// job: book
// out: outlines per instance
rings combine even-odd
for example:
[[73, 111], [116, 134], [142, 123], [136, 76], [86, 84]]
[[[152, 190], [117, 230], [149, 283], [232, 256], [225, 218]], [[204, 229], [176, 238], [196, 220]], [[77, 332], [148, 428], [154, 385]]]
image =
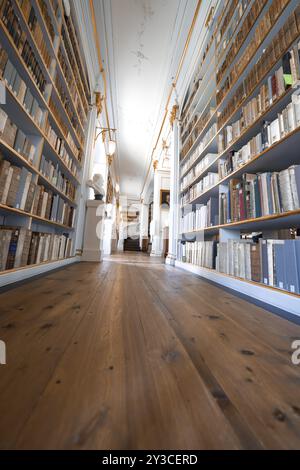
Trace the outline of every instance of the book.
[[17, 194], [19, 185], [20, 182], [22, 169], [16, 166], [12, 166], [13, 173], [12, 174], [11, 182], [9, 187], [7, 196], [6, 201], [6, 205], [11, 207], [15, 207]]

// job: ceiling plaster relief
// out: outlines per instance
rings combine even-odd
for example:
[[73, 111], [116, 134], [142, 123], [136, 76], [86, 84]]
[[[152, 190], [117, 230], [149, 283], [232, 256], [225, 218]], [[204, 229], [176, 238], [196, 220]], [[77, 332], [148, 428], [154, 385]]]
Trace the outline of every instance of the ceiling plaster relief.
[[[138, 46], [136, 51], [131, 51], [133, 55], [135, 55], [138, 61], [132, 66], [137, 69], [138, 75], [141, 75], [142, 70], [142, 66], [145, 61], [149, 61], [149, 59], [143, 52], [144, 47], [143, 40], [143, 36], [147, 27], [147, 23], [151, 20], [155, 13], [155, 12], [151, 5], [151, 0], [147, 0], [142, 3], [143, 16], [143, 20], [141, 24], [137, 33], [137, 40]], [[140, 6], [140, 0], [138, 1], [136, 0], [135, 3]]]

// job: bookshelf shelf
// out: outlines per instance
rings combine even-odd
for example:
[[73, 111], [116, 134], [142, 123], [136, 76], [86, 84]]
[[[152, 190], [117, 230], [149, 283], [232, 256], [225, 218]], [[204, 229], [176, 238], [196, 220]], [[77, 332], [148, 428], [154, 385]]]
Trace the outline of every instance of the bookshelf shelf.
[[[21, 20], [22, 27], [23, 27], [27, 34], [27, 38], [33, 48], [36, 57], [47, 81], [48, 86], [51, 86], [51, 94], [49, 91], [49, 96], [54, 93], [54, 98], [60, 114], [62, 114], [67, 125], [69, 131], [75, 139], [78, 146], [82, 148], [82, 144], [77, 132], [73, 126], [70, 118], [62, 102], [61, 97], [56, 86], [52, 77], [46, 65], [34, 38], [30, 30], [22, 12], [19, 8], [17, 2], [15, 1], [16, 8], [18, 8], [18, 15]], [[77, 122], [79, 123], [82, 134], [84, 129], [78, 116], [76, 108], [74, 105], [73, 100], [70, 94], [69, 89], [64, 76], [61, 72], [60, 78], [64, 88], [67, 92], [69, 96], [69, 100], [77, 117]], [[53, 57], [57, 59], [57, 63], [56, 66], [57, 70], [60, 70], [60, 64], [52, 47], [51, 49]], [[46, 97], [47, 104], [46, 105], [49, 112], [53, 114], [48, 105], [48, 101]], [[25, 62], [23, 66], [27, 69]]]
[[79, 185], [80, 183], [80, 179], [72, 173], [72, 172], [54, 148], [46, 137], [45, 138], [44, 144], [45, 154], [50, 157], [52, 161], [57, 162], [59, 162], [64, 170], [67, 174], [75, 183]]
[[[256, 20], [249, 31], [247, 37], [246, 35], [244, 39], [239, 45], [239, 47], [230, 63], [227, 67], [225, 72], [220, 80], [218, 82], [218, 75], [217, 78], [217, 86], [220, 87], [223, 85], [226, 78], [229, 74], [235, 64], [239, 61], [241, 57], [244, 53], [250, 41], [253, 37], [254, 31], [259, 22], [269, 8], [270, 6], [270, 0], [264, 0], [265, 3]], [[253, 2], [250, 2], [247, 8], [244, 12], [242, 19], [244, 20], [250, 11]], [[235, 32], [236, 34], [242, 28], [243, 24], [240, 22]], [[231, 46], [236, 37], [237, 36], [233, 35], [230, 42]], [[223, 54], [222, 58], [226, 59], [227, 54]], [[218, 66], [223, 62], [219, 61]], [[226, 52], [229, 52], [229, 48], [227, 48]], [[257, 53], [257, 50], [253, 52]]]
[[[64, 45], [63, 41], [61, 37], [61, 28], [58, 30], [57, 28], [56, 45], [52, 44], [51, 39], [48, 32], [43, 15], [41, 11], [39, 3], [35, 0], [34, 0], [34, 4], [40, 21], [44, 28], [45, 32], [48, 36], [48, 39], [57, 64], [60, 75], [61, 80], [64, 81], [74, 106], [75, 111], [78, 115], [77, 110], [70, 93], [69, 86], [67, 82], [64, 74], [62, 70], [60, 62], [58, 56], [58, 51], [60, 46], [64, 51]], [[70, 72], [77, 89], [78, 93], [79, 100], [81, 104], [81, 108], [84, 114], [86, 120], [87, 114], [84, 108], [82, 100], [85, 100], [88, 109], [88, 103], [86, 97], [84, 93], [80, 93], [76, 79], [75, 79], [72, 67], [71, 67], [67, 56], [65, 53], [65, 59], [68, 65], [69, 71]], [[85, 123], [82, 123], [84, 128]], [[49, 6], [52, 8], [52, 5]]]
[[[64, 57], [68, 65], [69, 69], [72, 73], [74, 79], [77, 86], [78, 93], [81, 100], [81, 104], [84, 111], [85, 111], [85, 108], [82, 99], [83, 101], [84, 99], [86, 108], [88, 107], [88, 99], [87, 99], [85, 94], [82, 94], [78, 88], [78, 82], [76, 79], [75, 74], [70, 62], [69, 56], [68, 56], [66, 48], [65, 43], [61, 34], [60, 35], [61, 40], [60, 43]], [[75, 68], [78, 74], [79, 79], [80, 79], [82, 90], [86, 89], [82, 81], [77, 62], [72, 51], [73, 58], [74, 60]], [[66, 30], [67, 28], [64, 22], [64, 26]], [[70, 44], [70, 39], [69, 42]]]
[[[87, 86], [76, 80], [80, 75], [79, 67], [85, 70], [79, 49], [75, 52], [79, 62], [77, 75], [73, 70], [67, 58], [62, 68], [57, 51], [65, 49], [61, 33], [64, 19], [64, 6], [60, 0], [54, 5], [51, 1], [29, 0], [7, 0], [0, 10], [0, 43], [1, 65], [0, 76], [5, 84], [6, 100], [1, 104], [0, 165], [0, 216], [1, 222], [0, 243], [8, 257], [0, 259], [1, 286], [19, 279], [32, 276], [32, 272], [40, 273], [75, 261], [74, 252], [75, 231], [77, 226], [77, 202], [82, 176], [85, 129], [89, 107], [88, 103]], [[68, 66], [70, 74], [66, 77], [64, 73]], [[71, 17], [69, 27], [73, 26]]]
[[[201, 160], [205, 153], [217, 153], [217, 134], [215, 134], [210, 140], [205, 147], [204, 147], [199, 155], [193, 163], [187, 172]], [[198, 143], [199, 143], [200, 138], [197, 137], [197, 138], [192, 146], [186, 155], [180, 162], [181, 165], [186, 162], [196, 148]]]
[[[64, 28], [65, 26], [67, 36], [69, 41], [71, 45], [71, 49], [73, 56], [75, 60], [75, 67], [78, 71], [80, 80], [82, 85], [85, 92], [85, 97], [87, 98], [89, 91], [89, 86], [86, 75], [84, 71], [84, 68], [81, 55], [76, 33], [74, 29], [74, 26], [72, 22], [68, 20], [68, 24], [66, 23], [65, 18], [62, 19]], [[72, 41], [71, 41], [69, 29], [70, 28], [75, 45], [77, 54], [75, 54]], [[87, 101], [88, 103], [88, 98]]]
[[284, 213], [280, 213], [247, 220], [243, 220], [226, 224], [208, 227], [202, 229], [184, 232], [182, 234], [188, 235], [189, 234], [193, 234], [195, 235], [204, 232], [211, 234], [217, 234], [220, 229], [224, 229], [247, 230], [256, 231], [256, 229], [271, 229], [281, 227], [288, 227], [300, 224], [300, 209], [298, 210], [292, 211]]
[[[76, 86], [77, 91], [79, 100], [80, 101], [81, 111], [82, 111], [84, 115], [84, 119], [86, 119], [87, 115], [83, 103], [83, 97], [78, 87], [78, 84], [75, 78], [73, 69], [72, 68], [70, 64], [68, 56], [65, 50], [65, 47], [63, 41], [62, 41], [60, 45], [64, 55], [64, 58], [67, 64], [69, 71]], [[62, 79], [65, 80], [64, 74], [58, 56], [56, 56], [57, 58], [57, 62], [60, 74]], [[70, 95], [69, 87], [66, 81], [66, 85]], [[77, 116], [78, 114], [77, 110], [73, 102], [74, 107], [76, 110]], [[86, 102], [86, 108], [88, 105], [87, 100]], [[82, 126], [83, 128], [84, 126], [84, 122]]]
[[[222, 60], [228, 51], [233, 42], [236, 37], [237, 34], [240, 29], [243, 22], [250, 9], [251, 5], [250, 1], [247, 7], [244, 11], [231, 35], [230, 39], [227, 44], [225, 48], [222, 50], [221, 46], [217, 46], [216, 49], [216, 64], [218, 67], [222, 61]], [[232, 15], [231, 19], [226, 28], [224, 32], [223, 37], [224, 37], [232, 23], [234, 15]]]
[[3, 204], [0, 204], [0, 211], [8, 213], [14, 213], [23, 216], [31, 218], [40, 222], [44, 224], [47, 224], [58, 227], [65, 230], [72, 231], [74, 230], [74, 228], [67, 225], [62, 224], [36, 215], [29, 212], [26, 212], [22, 210], [7, 206]]
[[[0, 41], [9, 51], [10, 60], [14, 60], [14, 64], [21, 75], [25, 76], [30, 82], [30, 89], [33, 95], [38, 101], [41, 107], [48, 111], [48, 117], [55, 126], [57, 131], [63, 139], [64, 138], [69, 148], [69, 151], [74, 155], [74, 159], [78, 161], [74, 154], [72, 149], [67, 142], [67, 138], [65, 134], [62, 130], [58, 122], [56, 117], [53, 113], [48, 104], [45, 98], [40, 91], [33, 79], [24, 61], [18, 51], [10, 36], [8, 34], [4, 25], [3, 24], [2, 20], [0, 20]], [[76, 138], [77, 144], [80, 148], [82, 148], [81, 144], [77, 135], [73, 128], [73, 127], [63, 105], [58, 95], [57, 97], [57, 101], [64, 116], [67, 117], [67, 121], [68, 127], [72, 134]], [[21, 65], [21, 71], [18, 66]], [[80, 165], [80, 162], [77, 163]]]
[[77, 207], [77, 205], [76, 201], [67, 196], [64, 192], [60, 190], [46, 178], [43, 174], [39, 172], [38, 174], [39, 180], [41, 183], [43, 185], [54, 192], [62, 197], [65, 201], [70, 203], [73, 206]]
[[51, 20], [51, 24], [54, 30], [55, 35], [53, 41], [49, 32], [45, 22], [43, 14], [40, 7], [39, 1], [35, 0], [32, 0], [32, 4], [34, 8], [36, 16], [37, 16], [38, 22], [43, 32], [43, 38], [47, 45], [48, 50], [53, 58], [55, 58], [55, 45], [57, 42], [56, 40], [59, 34], [59, 27], [56, 18], [52, 9], [51, 1], [47, 3], [47, 11]]
[[199, 134], [198, 133], [197, 139], [201, 139], [209, 127], [217, 117], [216, 108], [213, 102], [213, 104], [212, 105], [212, 101], [216, 101], [214, 99], [214, 95], [211, 95], [208, 101], [206, 107], [205, 105], [202, 112], [199, 116], [196, 122], [193, 126], [190, 132], [183, 142], [182, 141], [182, 146], [183, 148], [188, 141], [188, 140], [192, 135], [195, 130], [196, 127], [200, 120], [208, 109], [210, 104], [211, 104], [210, 108], [214, 110], [212, 114], [204, 126]]
[[[248, 73], [253, 67], [262, 55], [267, 46], [278, 32], [283, 25], [285, 20], [281, 19], [276, 22], [273, 26], [271, 30], [266, 36], [263, 42], [256, 49], [255, 53], [246, 65], [243, 71], [232, 84], [230, 88], [227, 93], [223, 96], [222, 100], [217, 105], [217, 111], [222, 112], [225, 107], [230, 99], [237, 90], [244, 80]], [[261, 84], [274, 70], [278, 66], [281, 61], [284, 54], [289, 51], [289, 50], [295, 41], [294, 39], [288, 43], [286, 47], [282, 52], [280, 56], [259, 80], [255, 84], [255, 85], [250, 91], [247, 96], [245, 95], [242, 101], [239, 105], [239, 108], [254, 94]], [[224, 127], [229, 121], [230, 117], [222, 127]], [[293, 2], [291, 2], [289, 7], [293, 8], [292, 7]], [[289, 12], [291, 10], [287, 8]]]
[[219, 272], [214, 269], [206, 268], [176, 260], [175, 262], [175, 266], [197, 275], [198, 275], [222, 286], [236, 291], [242, 294], [255, 299], [266, 304], [268, 304], [286, 311], [287, 309], [291, 313], [300, 316], [300, 296], [296, 294], [275, 287], [252, 281], [247, 280]]
[[3, 107], [4, 111], [14, 117], [14, 123], [25, 132], [42, 137], [43, 135], [43, 130], [28, 112], [24, 105], [20, 103], [20, 102], [9, 86], [5, 82], [6, 97], [6, 101]]
[[[187, 185], [181, 190], [180, 191], [181, 194], [185, 192], [192, 186], [196, 183], [210, 171], [212, 171], [213, 172], [218, 170], [218, 164], [219, 156], [216, 156], [218, 157], [214, 160], [201, 171], [198, 176]], [[187, 174], [189, 170], [188, 171], [184, 173]]]
[[0, 139], [0, 149], [3, 154], [5, 157], [7, 159], [16, 165], [21, 164], [26, 167], [33, 173], [38, 174], [38, 171], [36, 167], [28, 161], [28, 160], [9, 145], [1, 138]]
[[[245, 128], [237, 138], [231, 142], [229, 146], [223, 151], [219, 153], [219, 157], [221, 158], [229, 152], [236, 146], [241, 146], [245, 143], [261, 129], [261, 124], [263, 120], [271, 121], [277, 117], [278, 112], [288, 104], [291, 98], [291, 95], [295, 92], [298, 87], [292, 87], [287, 89], [284, 94], [277, 98], [273, 103], [264, 113], [260, 114], [254, 122], [250, 126]], [[238, 113], [236, 113], [230, 121], [233, 122], [237, 119]], [[219, 135], [223, 129], [223, 128], [218, 131], [217, 135]]]
[[[212, 67], [214, 64], [214, 57], [212, 57], [207, 69], [202, 77], [201, 82], [191, 101], [188, 105], [184, 111], [184, 116], [183, 121], [185, 120], [187, 115], [190, 114], [190, 116], [185, 125], [185, 127], [188, 127], [197, 109], [201, 108], [205, 102], [206, 96], [212, 97], [215, 92], [215, 85], [214, 80], [209, 80], [205, 81], [204, 79], [206, 75], [211, 76], [214, 72], [214, 67]], [[205, 84], [204, 90], [203, 88], [203, 84]]]
[[48, 272], [54, 269], [60, 268], [72, 264], [80, 259], [78, 256], [72, 256], [54, 260], [46, 261], [8, 270], [0, 272], [0, 287], [2, 287], [28, 278]]
[[57, 258], [50, 261], [45, 261], [37, 264], [33, 264], [17, 268], [10, 269], [5, 271], [0, 271], [0, 278], [11, 274], [30, 269], [35, 269], [33, 268], [40, 267], [50, 265], [54, 263], [56, 263], [60, 261], [67, 260], [75, 259], [78, 257], [74, 256], [68, 256], [70, 257], [62, 258]]
[[[212, 195], [218, 193], [214, 190], [222, 184], [226, 183], [234, 177], [240, 177], [247, 169], [247, 172], [253, 172], [266, 171], [270, 168], [275, 171], [283, 170], [287, 166], [291, 165], [296, 161], [300, 163], [300, 158], [298, 148], [300, 128], [298, 127], [279, 141], [269, 147], [249, 160], [243, 165], [221, 179], [213, 186], [196, 198], [190, 201], [188, 204], [196, 204], [208, 198]], [[203, 171], [196, 179], [179, 193], [184, 193], [190, 187], [203, 177], [205, 173], [209, 170], [213, 171], [214, 166], [223, 154], [217, 156], [217, 159]], [[284, 158], [280, 157], [284, 154]]]
[[[40, 66], [43, 72], [44, 76], [46, 76], [48, 83], [51, 83], [52, 79], [49, 71], [41, 52], [40, 48], [37, 43], [30, 29], [22, 11], [19, 5], [18, 0], [14, 0], [13, 4], [15, 8], [19, 19], [20, 19], [21, 23], [22, 30], [26, 32], [26, 36], [34, 52]], [[53, 53], [52, 48], [48, 41], [46, 41], [48, 44], [47, 52], [51, 54], [52, 52], [52, 58], [55, 58]]]
[[45, 96], [41, 92], [38, 87], [28, 69], [15, 44], [14, 43], [12, 37], [8, 33], [6, 28], [2, 20], [0, 18], [0, 42], [7, 51], [10, 59], [13, 63], [17, 70], [21, 76], [26, 76], [26, 80], [30, 87], [32, 93], [42, 107], [47, 109], [48, 105]]
[[[238, 17], [231, 8], [238, 3], [232, 0], [227, 3], [232, 11], [232, 17], [225, 28], [221, 43], [217, 45], [218, 31], [227, 14], [220, 5], [214, 15], [223, 15], [223, 20], [216, 19], [217, 30], [212, 33], [216, 39], [215, 44], [216, 68], [210, 81], [225, 89], [218, 89], [205, 103], [203, 88], [195, 93], [193, 107], [188, 114], [185, 109], [179, 119], [181, 123], [180, 136], [179, 189], [178, 193], [179, 217], [177, 264], [182, 268], [244, 293], [250, 290], [255, 297], [275, 305], [286, 310], [287, 305], [300, 315], [300, 156], [299, 152], [300, 140], [300, 9], [299, 2], [280, 0], [253, 0], [249, 2], [233, 32], [230, 41], [228, 32], [233, 28]], [[216, 102], [215, 111], [200, 130], [197, 121]], [[275, 14], [257, 34], [257, 26], [266, 19], [269, 9]], [[247, 36], [243, 28], [248, 14], [252, 15]], [[289, 259], [295, 270], [288, 272], [282, 259]], [[188, 92], [193, 96], [191, 84]], [[221, 69], [220, 80], [216, 76]], [[296, 299], [296, 308], [293, 301], [287, 299]], [[227, 89], [227, 77], [230, 84]], [[199, 98], [202, 102], [198, 107]]]

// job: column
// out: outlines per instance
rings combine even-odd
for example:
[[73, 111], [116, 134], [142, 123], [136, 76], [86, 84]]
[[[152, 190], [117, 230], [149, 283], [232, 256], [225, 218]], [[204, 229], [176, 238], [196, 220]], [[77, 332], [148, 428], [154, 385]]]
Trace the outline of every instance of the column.
[[166, 259], [166, 264], [174, 265], [176, 260], [177, 252], [177, 247], [179, 224], [179, 126], [178, 119], [176, 119], [173, 124], [173, 134], [170, 151], [171, 159], [170, 184], [170, 203], [169, 226], [169, 248], [168, 255]]
[[143, 248], [143, 240], [148, 239], [148, 235], [149, 215], [149, 206], [142, 201], [141, 205], [140, 214], [140, 245], [141, 251]]
[[97, 110], [94, 104], [89, 111], [89, 115], [86, 133], [87, 133], [87, 137], [84, 152], [84, 164], [81, 187], [78, 188], [79, 195], [77, 195], [78, 204], [77, 227], [75, 246], [78, 253], [82, 253], [83, 243], [83, 239], [85, 222], [86, 210], [86, 202], [88, 198], [89, 190], [86, 185], [86, 181], [89, 179], [93, 161], [93, 154], [95, 133], [97, 116]]
[[154, 167], [154, 182], [153, 205], [153, 238], [151, 256], [162, 256], [161, 240], [160, 233], [160, 191], [161, 187], [160, 180], [160, 176], [159, 172], [157, 168], [158, 162], [156, 161], [153, 163]]

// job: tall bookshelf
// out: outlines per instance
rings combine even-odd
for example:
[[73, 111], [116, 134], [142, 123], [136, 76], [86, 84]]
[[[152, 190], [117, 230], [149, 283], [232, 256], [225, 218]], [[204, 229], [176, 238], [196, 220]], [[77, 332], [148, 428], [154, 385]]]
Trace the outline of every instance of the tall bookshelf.
[[216, 12], [199, 55], [199, 63], [187, 92], [180, 114], [180, 192], [179, 196], [180, 220], [177, 265], [220, 284], [300, 316], [300, 157], [299, 153], [300, 137], [300, 6], [297, 0], [230, 0], [221, 4]]
[[75, 238], [79, 197], [82, 174], [85, 139], [90, 99], [88, 81], [72, 16], [66, 17], [61, 0], [0, 0], [0, 70], [3, 101], [0, 106], [0, 241], [1, 248], [0, 269], [0, 280], [16, 271], [70, 259], [75, 256]]

